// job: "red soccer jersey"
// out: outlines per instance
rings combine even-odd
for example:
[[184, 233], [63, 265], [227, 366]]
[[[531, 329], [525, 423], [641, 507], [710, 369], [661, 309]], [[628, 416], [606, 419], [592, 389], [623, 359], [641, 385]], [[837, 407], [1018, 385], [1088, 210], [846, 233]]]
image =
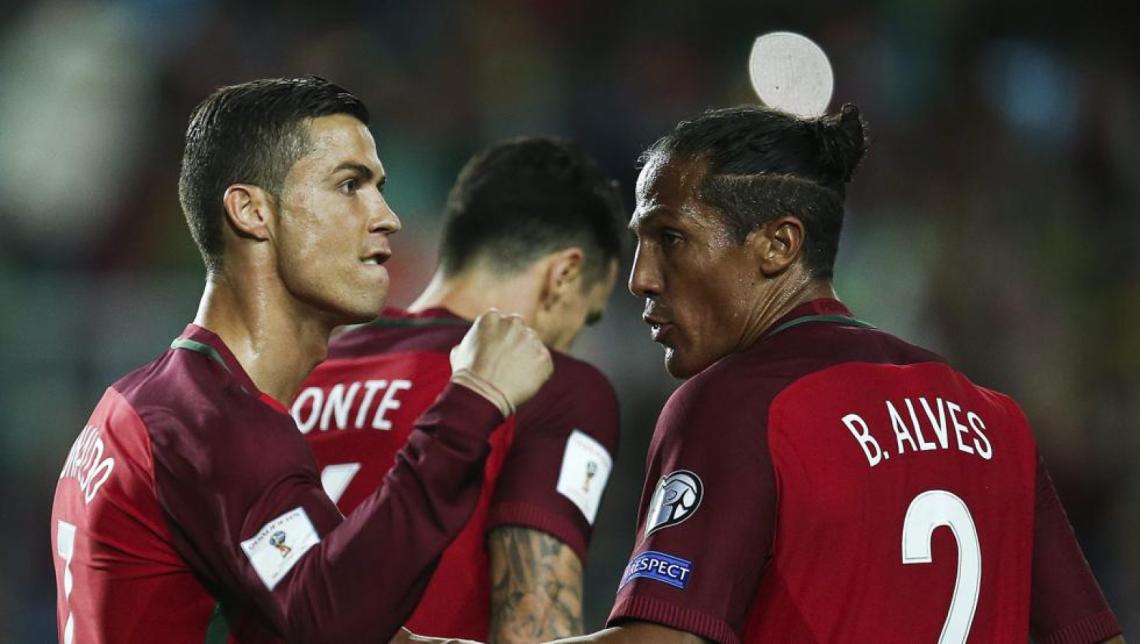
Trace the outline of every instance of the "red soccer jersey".
[[[619, 440], [616, 396], [605, 377], [590, 365], [553, 351], [554, 371], [550, 381], [492, 436], [482, 492], [471, 520], [443, 556], [433, 578], [407, 626], [416, 633], [486, 640], [490, 629], [490, 576], [485, 534], [498, 525], [518, 525], [547, 532], [567, 544], [585, 564], [589, 538]], [[383, 477], [413, 427], [413, 421], [436, 396], [450, 377], [449, 352], [465, 334], [469, 323], [439, 308], [413, 314], [389, 308], [380, 320], [337, 337], [331, 342], [329, 359], [315, 369], [292, 406], [294, 417], [315, 453], [326, 489], [343, 511], [350, 512]]]
[[1094, 642], [1121, 632], [1080, 552], [1043, 468], [1025, 417], [1010, 398], [974, 385], [936, 356], [848, 318], [848, 311], [835, 300], [818, 300], [797, 308], [751, 349], [724, 358], [683, 384], [666, 403], [652, 440], [637, 544], [622, 581], [610, 623], [632, 618], [661, 623], [721, 642], [1026, 642], [1031, 631], [1038, 642]]
[[487, 436], [503, 419], [494, 405], [459, 385], [450, 387], [420, 421], [381, 490], [377, 490], [346, 520], [323, 492], [311, 453], [285, 409], [259, 391], [218, 336], [192, 324], [165, 354], [114, 384], [100, 401], [65, 462], [55, 493], [51, 530], [56, 574], [59, 635], [61, 643], [170, 643], [304, 641], [340, 642], [387, 641], [412, 610], [439, 554], [460, 529], [478, 500], [482, 464], [488, 451]]

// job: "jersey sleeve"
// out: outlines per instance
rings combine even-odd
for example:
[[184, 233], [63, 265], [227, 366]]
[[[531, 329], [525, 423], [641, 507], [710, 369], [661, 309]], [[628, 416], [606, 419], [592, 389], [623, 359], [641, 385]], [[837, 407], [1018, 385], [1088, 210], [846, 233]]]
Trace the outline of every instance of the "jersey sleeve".
[[1074, 533], [1043, 460], [1038, 456], [1030, 620], [1031, 632], [1035, 641], [1041, 644], [1083, 644], [1103, 641], [1122, 633], [1122, 628], [1107, 603], [1076, 540]]
[[568, 545], [584, 564], [593, 525], [616, 457], [619, 435], [619, 415], [616, 395], [606, 377], [592, 366], [556, 353], [555, 371], [551, 379], [534, 399], [521, 407], [516, 417], [513, 440], [496, 484], [488, 516], [487, 530], [504, 525], [518, 525], [546, 532]]
[[622, 577], [609, 625], [631, 620], [654, 622], [720, 642], [738, 642], [753, 597], [771, 553], [777, 503], [776, 485], [767, 445], [764, 412], [766, 405], [756, 403], [765, 394], [747, 390], [726, 378], [705, 372], [685, 383], [671, 397], [662, 412], [651, 444], [634, 550]]
[[[470, 390], [451, 384], [420, 419], [381, 487], [345, 519], [323, 491], [311, 453], [287, 416], [271, 427], [248, 410], [224, 422], [230, 436], [215, 431], [189, 431], [187, 419], [155, 411], [143, 418], [158, 438], [153, 446], [156, 492], [173, 531], [176, 548], [217, 597], [228, 615], [252, 610], [289, 641], [388, 641], [413, 610], [441, 553], [467, 522], [479, 496], [483, 463], [489, 449], [486, 437], [503, 419], [495, 407]], [[203, 419], [195, 419], [194, 430], [199, 430]], [[220, 409], [235, 409], [223, 400]]]

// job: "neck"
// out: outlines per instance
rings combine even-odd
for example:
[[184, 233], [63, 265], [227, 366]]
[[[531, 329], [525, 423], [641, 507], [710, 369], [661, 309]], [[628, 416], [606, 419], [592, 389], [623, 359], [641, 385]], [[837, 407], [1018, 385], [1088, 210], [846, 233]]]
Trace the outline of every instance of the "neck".
[[493, 307], [506, 314], [517, 314], [528, 324], [533, 324], [538, 300], [537, 281], [533, 279], [529, 271], [523, 271], [513, 276], [502, 276], [475, 268], [455, 275], [445, 276], [442, 271], [438, 271], [423, 292], [407, 309], [412, 312], [419, 312], [427, 309], [442, 307], [462, 318], [472, 320]]
[[802, 304], [820, 298], [837, 298], [831, 281], [826, 279], [814, 279], [804, 273], [796, 276], [789, 276], [790, 281], [770, 290], [760, 297], [760, 302], [753, 309], [738, 346], [741, 350], [750, 347], [763, 336], [774, 323]]
[[329, 323], [306, 311], [285, 291], [279, 280], [271, 276], [251, 279], [255, 271], [244, 272], [239, 280], [232, 277], [238, 273], [223, 268], [220, 274], [209, 276], [194, 323], [218, 335], [234, 355], [260, 391], [283, 403], [288, 403], [312, 368], [327, 355], [328, 339], [333, 327]]

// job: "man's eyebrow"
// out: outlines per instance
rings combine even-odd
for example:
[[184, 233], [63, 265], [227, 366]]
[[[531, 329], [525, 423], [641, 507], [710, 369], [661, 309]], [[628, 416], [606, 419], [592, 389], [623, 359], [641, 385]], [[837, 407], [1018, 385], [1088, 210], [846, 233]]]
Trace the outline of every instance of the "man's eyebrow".
[[668, 215], [671, 211], [664, 205], [657, 205], [642, 211], [627, 224], [627, 229], [634, 233], [642, 225], [647, 222], [660, 217]]
[[[366, 165], [353, 161], [347, 161], [340, 164], [333, 169], [330, 174], [334, 174], [343, 170], [351, 170], [362, 177], [366, 181], [372, 180], [375, 175], [374, 171]], [[382, 177], [381, 180], [382, 181], [387, 177]]]

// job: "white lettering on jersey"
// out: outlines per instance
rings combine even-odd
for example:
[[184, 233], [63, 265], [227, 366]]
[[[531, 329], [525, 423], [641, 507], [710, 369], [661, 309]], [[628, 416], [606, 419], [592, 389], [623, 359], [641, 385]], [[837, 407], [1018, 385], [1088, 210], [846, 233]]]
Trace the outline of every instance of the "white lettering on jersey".
[[881, 462], [884, 457], [888, 458], [874, 437], [870, 435], [869, 427], [864, 419], [857, 414], [851, 413], [843, 416], [842, 421], [853, 436], [859, 443], [871, 467], [875, 466]]
[[89, 424], [84, 429], [74, 443], [65, 462], [59, 478], [73, 477], [79, 484], [85, 503], [89, 504], [112, 473], [115, 465], [115, 460], [107, 454], [100, 428]]
[[392, 430], [392, 423], [386, 416], [391, 411], [401, 408], [400, 392], [411, 390], [413, 383], [408, 380], [398, 379], [390, 381], [383, 379], [372, 379], [361, 381], [335, 384], [326, 391], [319, 387], [307, 387], [297, 397], [292, 406], [291, 413], [300, 431], [305, 435], [314, 429], [321, 431], [370, 428], [385, 431]]
[[568, 438], [565, 448], [560, 472], [556, 487], [557, 491], [575, 504], [583, 514], [590, 525], [594, 523], [602, 495], [612, 468], [612, 458], [604, 446], [584, 432], [575, 429]]
[[[900, 404], [888, 400], [884, 402], [895, 441], [896, 455], [937, 450], [955, 450], [965, 454], [975, 455], [985, 460], [991, 460], [993, 456], [993, 447], [986, 433], [986, 424], [977, 413], [965, 409], [955, 402], [938, 397], [919, 396], [915, 399], [904, 398]], [[849, 413], [840, 419], [859, 444], [871, 467], [891, 458], [891, 453], [881, 447], [864, 415]], [[929, 431], [928, 435], [923, 433], [924, 427]], [[928, 440], [927, 435], [932, 436], [935, 440]], [[917, 410], [922, 409], [921, 417]]]
[[241, 546], [255, 571], [269, 590], [273, 589], [277, 584], [308, 550], [319, 543], [320, 539], [313, 525], [303, 508], [298, 507], [268, 522], [251, 538], [241, 542]]

